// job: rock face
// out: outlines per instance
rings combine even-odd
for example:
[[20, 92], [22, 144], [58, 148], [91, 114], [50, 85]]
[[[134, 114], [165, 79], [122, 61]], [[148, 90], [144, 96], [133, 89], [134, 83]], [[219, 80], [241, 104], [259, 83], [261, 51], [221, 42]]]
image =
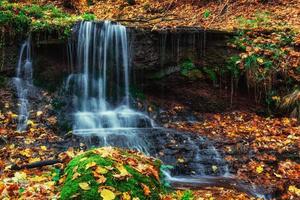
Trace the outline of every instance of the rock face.
[[[140, 145], [144, 146], [144, 151], [149, 154], [162, 160], [164, 164], [173, 166], [174, 167], [170, 170], [172, 175], [201, 175], [203, 176], [208, 175], [212, 176], [225, 175], [228, 171], [227, 163], [222, 157], [220, 153], [215, 148], [212, 142], [207, 139], [196, 134], [177, 132], [176, 130], [161, 128], [155, 128], [151, 129], [140, 129], [142, 130], [135, 129], [135, 140], [140, 141]], [[82, 141], [90, 146], [103, 146], [104, 142], [101, 137], [95, 136], [83, 138], [76, 135], [78, 142]], [[123, 141], [127, 139], [119, 134], [114, 135], [112, 134], [109, 139], [113, 145], [124, 148], [128, 148], [128, 144]]]
[[[183, 28], [159, 30], [155, 31], [141, 29], [127, 28], [130, 44], [129, 44], [131, 51], [131, 65], [134, 72], [133, 74], [134, 80], [139, 81], [143, 80], [149, 75], [171, 67], [177, 67], [183, 62], [188, 59], [199, 66], [213, 66], [224, 63], [224, 59], [231, 53], [227, 49], [226, 44], [227, 38], [232, 34], [223, 32], [206, 31], [196, 28]], [[53, 90], [57, 89], [57, 86], [61, 85], [63, 79], [70, 71], [68, 45], [68, 41], [63, 41], [50, 36], [32, 35], [32, 43], [34, 62], [34, 74], [35, 84]], [[13, 76], [16, 64], [18, 51], [18, 44], [6, 44], [2, 50], [0, 60], [0, 72], [9, 76]]]

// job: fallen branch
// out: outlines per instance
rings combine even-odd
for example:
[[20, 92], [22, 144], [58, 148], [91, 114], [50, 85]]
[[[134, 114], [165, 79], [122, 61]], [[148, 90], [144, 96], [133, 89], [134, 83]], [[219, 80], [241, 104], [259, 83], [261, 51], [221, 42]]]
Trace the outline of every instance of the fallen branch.
[[52, 165], [59, 163], [63, 163], [61, 162], [63, 161], [56, 159], [52, 160], [48, 160], [35, 162], [32, 163], [19, 166], [17, 165], [16, 164], [11, 167], [11, 170], [15, 170], [28, 169], [36, 168], [45, 166]]

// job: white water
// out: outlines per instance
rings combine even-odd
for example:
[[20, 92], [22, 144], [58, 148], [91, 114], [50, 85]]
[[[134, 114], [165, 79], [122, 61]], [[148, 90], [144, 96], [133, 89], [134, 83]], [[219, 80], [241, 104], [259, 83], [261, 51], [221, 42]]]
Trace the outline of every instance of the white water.
[[77, 110], [74, 114], [74, 124], [73, 128], [75, 134], [85, 136], [97, 136], [103, 140], [103, 145], [114, 145], [116, 140], [110, 141], [111, 136], [126, 136], [121, 140], [128, 140], [128, 143], [122, 141], [123, 146], [142, 150], [140, 142], [134, 134], [140, 128], [149, 128], [153, 127], [153, 121], [147, 116], [130, 108], [130, 72], [127, 35], [125, 27], [119, 24], [106, 21], [104, 23], [86, 22], [81, 22], [77, 35], [75, 71], [69, 76], [66, 82], [66, 89], [72, 90], [74, 106]]
[[26, 130], [27, 126], [28, 116], [29, 118], [28, 106], [29, 108], [28, 94], [33, 86], [32, 85], [32, 77], [33, 73], [32, 66], [31, 51], [30, 38], [29, 38], [22, 44], [20, 52], [17, 66], [16, 71], [16, 76], [13, 80], [15, 86], [17, 91], [18, 103], [19, 109], [17, 130], [22, 131]]

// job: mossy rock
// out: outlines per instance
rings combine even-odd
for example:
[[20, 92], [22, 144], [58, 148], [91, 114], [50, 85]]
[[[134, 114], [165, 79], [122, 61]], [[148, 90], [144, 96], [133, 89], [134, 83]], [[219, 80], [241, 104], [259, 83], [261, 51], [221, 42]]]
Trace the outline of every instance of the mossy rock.
[[163, 186], [160, 182], [160, 169], [161, 161], [148, 157], [135, 151], [118, 149], [119, 148], [106, 147], [90, 150], [72, 159], [67, 166], [63, 177], [64, 181], [61, 193], [61, 200], [74, 199], [82, 199], [86, 200], [103, 199], [130, 199], [137, 198], [141, 200], [146, 199], [158, 200], [161, 193], [162, 194], [166, 192]]

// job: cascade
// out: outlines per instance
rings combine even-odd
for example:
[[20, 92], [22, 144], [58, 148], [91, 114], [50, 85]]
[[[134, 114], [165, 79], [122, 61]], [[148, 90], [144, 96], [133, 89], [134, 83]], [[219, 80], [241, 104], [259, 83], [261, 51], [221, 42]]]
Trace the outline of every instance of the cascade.
[[27, 127], [27, 123], [29, 115], [28, 108], [29, 107], [28, 94], [33, 86], [32, 83], [32, 77], [33, 73], [32, 66], [30, 36], [22, 45], [20, 51], [19, 57], [16, 70], [16, 76], [17, 77], [13, 78], [13, 82], [16, 88], [19, 107], [18, 122], [17, 130], [20, 131], [24, 131]]
[[[103, 22], [93, 22], [83, 21], [75, 29], [76, 36], [75, 43], [69, 44], [70, 62], [75, 64], [69, 68], [73, 70], [66, 80], [66, 88], [72, 95], [74, 109], [73, 122], [73, 133], [81, 137], [85, 138], [86, 142], [94, 146], [116, 146], [135, 149], [142, 151], [153, 156], [159, 156], [166, 164], [176, 164], [176, 157], [178, 152], [187, 155], [190, 161], [185, 171], [182, 167], [176, 167], [173, 171], [173, 175], [185, 174], [190, 175], [194, 174], [201, 175], [211, 174], [218, 175], [223, 175], [228, 173], [227, 165], [210, 142], [200, 137], [194, 137], [186, 134], [155, 126], [153, 120], [143, 113], [135, 110], [131, 107], [132, 101], [130, 97], [130, 76], [131, 72], [129, 50], [127, 38], [126, 28], [120, 24], [107, 21]], [[211, 165], [217, 165], [218, 169], [215, 173], [211, 169]], [[173, 146], [170, 150], [168, 146]], [[176, 144], [170, 144], [175, 141]]]
[[137, 136], [137, 132], [154, 126], [153, 121], [146, 115], [140, 112], [133, 110], [130, 106], [131, 99], [129, 90], [130, 88], [130, 71], [127, 35], [125, 27], [119, 24], [107, 21], [99, 23], [85, 21], [80, 23], [77, 32], [76, 47], [75, 56], [76, 56], [74, 69], [73, 73], [69, 76], [66, 82], [66, 88], [72, 91], [73, 97], [73, 103], [75, 108], [73, 129], [75, 134], [89, 138], [92, 136], [98, 136], [101, 145], [110, 145], [135, 148], [139, 150], [146, 151], [144, 146]]

